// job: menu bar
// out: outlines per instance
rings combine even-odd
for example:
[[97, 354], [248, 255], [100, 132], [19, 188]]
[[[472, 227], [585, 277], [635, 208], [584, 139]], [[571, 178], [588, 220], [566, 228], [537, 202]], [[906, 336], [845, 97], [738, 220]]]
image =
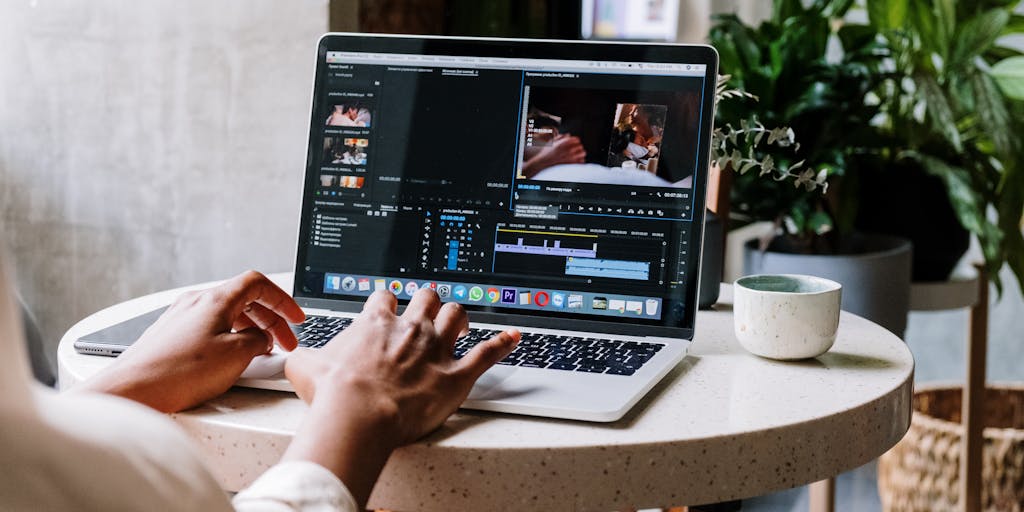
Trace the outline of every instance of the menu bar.
[[500, 286], [478, 283], [465, 283], [412, 280], [405, 278], [327, 273], [324, 279], [323, 292], [329, 294], [368, 296], [377, 290], [389, 290], [398, 297], [410, 298], [421, 288], [430, 288], [435, 290], [442, 301], [471, 305], [488, 305], [505, 308], [552, 311], [628, 318], [661, 319], [662, 299], [649, 297], [525, 287]]
[[373, 64], [467, 68], [511, 69], [533, 71], [566, 71], [600, 73], [619, 73], [688, 76], [704, 76], [706, 69], [705, 64], [666, 63], [631, 61], [594, 61], [584, 60], [457, 56], [362, 52], [328, 51], [325, 60], [329, 64]]

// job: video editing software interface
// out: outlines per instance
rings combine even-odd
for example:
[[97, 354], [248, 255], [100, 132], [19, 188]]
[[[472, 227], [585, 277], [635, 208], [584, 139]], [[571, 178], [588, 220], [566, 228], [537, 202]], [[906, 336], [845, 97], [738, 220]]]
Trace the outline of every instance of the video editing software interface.
[[421, 287], [433, 287], [444, 301], [456, 301], [477, 310], [599, 320], [632, 319], [641, 324], [678, 326], [683, 319], [687, 281], [696, 278], [695, 257], [701, 229], [691, 221], [695, 212], [694, 171], [700, 163], [698, 139], [706, 68], [698, 64], [503, 58], [327, 51], [316, 91], [304, 203], [298, 296], [358, 300], [384, 288], [406, 300]]

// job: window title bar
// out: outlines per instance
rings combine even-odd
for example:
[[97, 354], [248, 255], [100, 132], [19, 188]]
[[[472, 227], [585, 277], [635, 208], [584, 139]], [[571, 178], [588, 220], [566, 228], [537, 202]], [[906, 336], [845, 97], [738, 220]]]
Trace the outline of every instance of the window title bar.
[[382, 64], [400, 66], [428, 66], [551, 71], [568, 71], [602, 73], [618, 73], [691, 76], [704, 76], [707, 65], [699, 64], [639, 62], [619, 61], [603, 61], [490, 57], [428, 55], [410, 54], [359, 52], [329, 51], [326, 56], [326, 63], [331, 64]]

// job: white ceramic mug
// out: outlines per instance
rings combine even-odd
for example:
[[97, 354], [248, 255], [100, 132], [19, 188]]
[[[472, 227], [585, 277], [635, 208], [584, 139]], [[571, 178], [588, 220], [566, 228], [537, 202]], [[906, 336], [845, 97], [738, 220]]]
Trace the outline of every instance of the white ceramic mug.
[[791, 360], [810, 358], [823, 354], [833, 345], [838, 327], [841, 301], [841, 284], [830, 280], [806, 275], [753, 275], [739, 278], [734, 284], [734, 323], [735, 335], [743, 347], [754, 354], [772, 359]]

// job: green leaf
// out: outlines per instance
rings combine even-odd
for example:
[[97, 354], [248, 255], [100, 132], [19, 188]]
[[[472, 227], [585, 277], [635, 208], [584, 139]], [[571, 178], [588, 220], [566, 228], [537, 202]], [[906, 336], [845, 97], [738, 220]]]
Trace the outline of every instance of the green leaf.
[[775, 23], [781, 23], [787, 19], [799, 16], [804, 12], [804, 10], [800, 0], [776, 0], [773, 5], [773, 16], [772, 18]]
[[1008, 58], [1020, 56], [1024, 56], [1024, 52], [1018, 49], [999, 46], [991, 46], [983, 55], [984, 59], [989, 65]]
[[964, 151], [964, 144], [959, 133], [953, 113], [945, 94], [933, 75], [918, 75], [913, 78], [927, 106], [927, 116], [931, 123], [933, 129], [944, 136], [957, 153]]
[[1010, 112], [998, 87], [991, 77], [976, 69], [970, 76], [970, 87], [973, 93], [975, 104], [975, 110], [986, 133], [990, 135], [1000, 160], [1010, 160], [1015, 151], [1018, 140], [1013, 125]]
[[[935, 0], [935, 9], [937, 25], [937, 35], [943, 47], [948, 46], [952, 39], [952, 35], [954, 34], [957, 20], [955, 0]], [[941, 57], [946, 58], [949, 53], [943, 53]]]
[[816, 2], [815, 6], [827, 17], [832, 18], [843, 18], [849, 10], [853, 4], [855, 0], [825, 0], [823, 1]]
[[1006, 26], [1005, 26], [1001, 35], [1016, 35], [1024, 33], [1024, 15], [1018, 14], [1012, 14]]
[[822, 211], [817, 211], [813, 213], [808, 221], [808, 228], [816, 234], [821, 235], [832, 230], [833, 226], [832, 221], [828, 214]]
[[996, 82], [1007, 97], [1017, 100], [1024, 100], [1024, 56], [1018, 56], [1005, 59], [995, 64], [991, 69], [989, 73]]
[[910, 10], [912, 16], [911, 19], [915, 26], [921, 40], [922, 46], [922, 51], [926, 53], [936, 53], [940, 55], [944, 55], [948, 54], [948, 50], [944, 46], [944, 41], [940, 40], [936, 17], [931, 0], [911, 0], [912, 4]]
[[968, 65], [974, 57], [979, 55], [992, 46], [1010, 19], [1010, 15], [1007, 11], [1000, 9], [994, 9], [981, 13], [970, 19], [957, 30], [955, 40], [950, 57], [949, 67], [962, 67]]
[[963, 149], [960, 133], [952, 110], [945, 94], [933, 75], [919, 74], [914, 77], [914, 81], [920, 93], [926, 104], [927, 116], [934, 130], [943, 135], [958, 153]]
[[[1024, 215], [1024, 168], [1012, 164], [1007, 167], [1002, 185], [1002, 193], [997, 208], [1000, 227], [1005, 236], [1003, 245], [1006, 261], [1016, 277], [1021, 290], [1024, 294], [1024, 233], [1021, 229], [1021, 222]], [[1001, 261], [990, 272], [998, 271]]]
[[939, 158], [913, 151], [906, 151], [901, 156], [913, 159], [919, 162], [925, 171], [940, 178], [944, 183], [952, 206], [961, 224], [968, 230], [978, 236], [986, 259], [998, 257], [999, 247], [1002, 237], [999, 229], [986, 219], [986, 203], [984, 199], [973, 187], [968, 171], [963, 168], [950, 164]]
[[874, 42], [877, 32], [874, 28], [868, 25], [852, 24], [845, 24], [838, 29], [837, 35], [842, 45], [844, 52], [854, 52], [865, 47]]
[[867, 0], [867, 10], [870, 23], [880, 31], [884, 31], [896, 29], [903, 26], [907, 16], [909, 0]]
[[734, 15], [719, 15], [714, 18], [715, 24], [711, 30], [709, 36], [710, 43], [715, 47], [719, 54], [720, 60], [720, 73], [733, 75], [734, 84], [738, 84], [742, 87], [744, 72], [747, 68], [748, 63], [744, 61], [742, 53], [739, 47], [739, 38], [735, 34], [744, 32], [745, 28], [741, 21]]
[[746, 84], [746, 75], [755, 68], [761, 64], [761, 48], [765, 45], [759, 40], [759, 35], [734, 15], [729, 15], [721, 18], [724, 35], [732, 44], [738, 57], [738, 66], [734, 69], [727, 70], [737, 78], [741, 84]]

